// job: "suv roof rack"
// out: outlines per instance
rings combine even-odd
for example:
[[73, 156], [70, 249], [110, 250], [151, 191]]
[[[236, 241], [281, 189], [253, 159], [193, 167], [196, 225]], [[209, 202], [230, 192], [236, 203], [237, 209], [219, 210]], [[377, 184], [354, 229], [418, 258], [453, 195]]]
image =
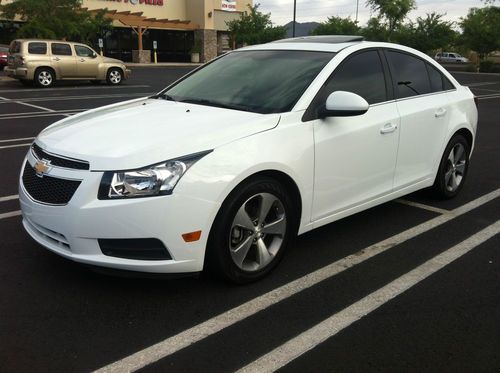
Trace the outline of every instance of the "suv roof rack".
[[332, 44], [352, 42], [360, 42], [365, 40], [363, 36], [347, 35], [324, 35], [320, 36], [307, 36], [292, 38], [277, 40], [272, 43], [323, 43]]

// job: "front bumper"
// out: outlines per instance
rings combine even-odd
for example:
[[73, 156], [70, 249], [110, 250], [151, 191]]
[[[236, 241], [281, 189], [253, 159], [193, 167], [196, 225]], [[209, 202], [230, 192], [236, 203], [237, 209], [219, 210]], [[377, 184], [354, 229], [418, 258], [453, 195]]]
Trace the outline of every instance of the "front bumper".
[[28, 69], [25, 67], [12, 68], [10, 67], [5, 67], [4, 70], [5, 74], [10, 77], [18, 79], [28, 79]]
[[[219, 207], [216, 203], [174, 193], [167, 196], [113, 200], [97, 200], [97, 193], [103, 173], [77, 170], [59, 169], [53, 168], [50, 172], [52, 177], [65, 177], [83, 180], [67, 205], [63, 206], [52, 206], [34, 201], [26, 191], [20, 178], [19, 196], [23, 218], [23, 225], [32, 238], [46, 248], [70, 260], [87, 264], [124, 270], [155, 273], [176, 273], [197, 272], [202, 270], [207, 240], [213, 219]], [[103, 255], [97, 239], [136, 239], [138, 238], [152, 238], [159, 239], [167, 249], [172, 260], [143, 260], [127, 259]], [[185, 243], [181, 234], [201, 230], [201, 239], [195, 242]], [[30, 151], [25, 161], [32, 165], [37, 161]]]

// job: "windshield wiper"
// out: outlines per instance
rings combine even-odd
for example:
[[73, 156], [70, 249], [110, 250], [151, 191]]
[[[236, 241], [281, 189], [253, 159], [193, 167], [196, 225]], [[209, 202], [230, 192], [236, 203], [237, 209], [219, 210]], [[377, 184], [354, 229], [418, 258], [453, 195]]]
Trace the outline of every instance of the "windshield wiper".
[[161, 93], [160, 94], [154, 95], [149, 98], [156, 99], [163, 99], [165, 100], [177, 102], [178, 101], [174, 99], [173, 96], [167, 95], [169, 94]]
[[200, 99], [190, 98], [188, 99], [184, 99], [178, 100], [178, 102], [187, 103], [197, 104], [201, 105], [217, 107], [229, 109], [245, 111], [249, 111], [249, 109], [243, 106], [226, 104], [210, 100], [204, 99]]

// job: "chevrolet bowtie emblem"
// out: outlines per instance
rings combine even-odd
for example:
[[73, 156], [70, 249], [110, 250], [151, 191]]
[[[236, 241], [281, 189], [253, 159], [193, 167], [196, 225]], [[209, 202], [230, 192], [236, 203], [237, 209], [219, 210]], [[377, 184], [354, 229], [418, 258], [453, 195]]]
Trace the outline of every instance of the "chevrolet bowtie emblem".
[[41, 177], [49, 171], [49, 166], [47, 161], [41, 160], [37, 160], [34, 166], [34, 167], [37, 176]]

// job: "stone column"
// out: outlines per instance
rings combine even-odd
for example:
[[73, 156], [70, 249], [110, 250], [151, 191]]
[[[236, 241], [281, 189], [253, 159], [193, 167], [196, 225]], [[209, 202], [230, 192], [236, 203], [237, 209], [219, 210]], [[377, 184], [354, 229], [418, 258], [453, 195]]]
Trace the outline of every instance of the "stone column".
[[201, 49], [200, 58], [201, 62], [205, 63], [217, 57], [217, 31], [215, 30], [204, 29], [194, 30], [195, 43], [200, 45]]

